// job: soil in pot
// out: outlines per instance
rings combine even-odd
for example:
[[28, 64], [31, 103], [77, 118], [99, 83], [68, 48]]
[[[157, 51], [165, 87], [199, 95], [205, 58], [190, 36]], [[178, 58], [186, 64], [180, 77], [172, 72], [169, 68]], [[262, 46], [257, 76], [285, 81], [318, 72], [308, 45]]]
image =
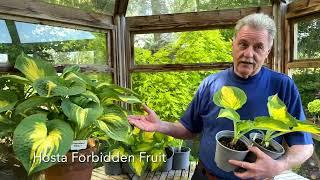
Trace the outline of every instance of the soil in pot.
[[278, 152], [277, 151], [272, 145], [270, 145], [267, 147], [263, 146], [262, 142], [264, 142], [262, 140], [257, 138], [257, 139], [254, 140], [256, 143], [270, 151]]
[[226, 147], [227, 147], [234, 150], [243, 151], [247, 151], [248, 149], [246, 145], [246, 144], [241, 141], [237, 141], [237, 143], [235, 144], [230, 143], [232, 142], [233, 138], [229, 137], [221, 137], [219, 140], [220, 143]]

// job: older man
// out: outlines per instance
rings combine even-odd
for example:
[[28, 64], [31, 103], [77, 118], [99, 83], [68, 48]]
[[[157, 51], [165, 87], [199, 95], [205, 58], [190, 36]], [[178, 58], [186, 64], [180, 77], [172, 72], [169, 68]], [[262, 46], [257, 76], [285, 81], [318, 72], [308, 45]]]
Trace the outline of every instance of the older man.
[[299, 93], [293, 81], [287, 76], [283, 74], [275, 72], [263, 66], [265, 60], [269, 54], [272, 46], [276, 30], [274, 21], [266, 15], [262, 14], [253, 14], [240, 19], [235, 28], [235, 35], [232, 45], [233, 67], [207, 77], [203, 81], [184, 115], [179, 122], [173, 123], [161, 121], [155, 113], [145, 105], [144, 107], [148, 115], [144, 116], [129, 116], [128, 119], [130, 123], [146, 131], [157, 131], [178, 138], [182, 138], [186, 139], [194, 137], [196, 134], [201, 133], [200, 151], [199, 154], [200, 161], [196, 169], [193, 179], [246, 179], [251, 178], [256, 179], [269, 178], [295, 166], [301, 164], [311, 156], [313, 151], [313, 143], [310, 134], [300, 132], [288, 134], [276, 140], [280, 141], [285, 140], [289, 147], [284, 156], [278, 160], [274, 160], [255, 147], [248, 148], [257, 155], [257, 160], [253, 163], [231, 160], [228, 162], [234, 165], [243, 167], [247, 170], [241, 173], [225, 172], [217, 167], [214, 161], [215, 149], [216, 143], [214, 139], [217, 132], [228, 129], [232, 130], [233, 126], [231, 121], [216, 120], [220, 108], [213, 103], [213, 94], [223, 86], [235, 86], [244, 90], [248, 98], [246, 103], [238, 112], [242, 119], [253, 119], [258, 116], [264, 116], [268, 115], [267, 105], [267, 98], [271, 95], [278, 94], [279, 98], [283, 100], [287, 106], [290, 114], [304, 121], [305, 117], [303, 110]]

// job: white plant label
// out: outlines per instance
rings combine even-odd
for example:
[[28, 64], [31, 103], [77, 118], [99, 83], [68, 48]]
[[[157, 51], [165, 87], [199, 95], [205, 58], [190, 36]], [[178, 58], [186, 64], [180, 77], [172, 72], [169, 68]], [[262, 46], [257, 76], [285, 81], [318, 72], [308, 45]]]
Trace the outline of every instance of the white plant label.
[[80, 150], [88, 148], [87, 147], [87, 140], [77, 140], [73, 141], [73, 142], [71, 146], [71, 150]]

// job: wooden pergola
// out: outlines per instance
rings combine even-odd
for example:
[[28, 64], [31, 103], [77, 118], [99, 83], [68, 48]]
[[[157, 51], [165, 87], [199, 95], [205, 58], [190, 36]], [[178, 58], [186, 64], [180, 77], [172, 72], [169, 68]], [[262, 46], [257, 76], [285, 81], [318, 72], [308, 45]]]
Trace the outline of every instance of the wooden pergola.
[[[273, 17], [276, 22], [278, 32], [274, 42], [274, 46], [271, 55], [267, 61], [266, 65], [277, 71], [288, 73], [288, 68], [297, 68], [320, 67], [320, 63], [319, 59], [303, 59], [295, 62], [297, 44], [296, 40], [297, 32], [297, 22], [307, 18], [311, 18], [320, 14], [320, 0], [298, 0], [288, 4], [283, 0], [272, 0], [272, 6], [255, 7], [185, 13], [154, 15], [150, 16], [128, 17], [125, 16], [128, 5], [128, 0], [116, 0], [115, 5], [114, 14], [101, 14], [92, 12], [88, 12], [80, 9], [55, 5], [33, 0], [2, 0], [0, 3], [0, 18], [6, 20], [8, 26], [11, 20], [65, 27], [97, 32], [102, 32], [108, 34], [107, 39], [109, 50], [109, 57], [105, 60], [108, 62], [104, 67], [92, 65], [82, 65], [83, 70], [92, 69], [103, 72], [111, 72], [114, 76], [114, 81], [121, 86], [130, 87], [130, 73], [135, 72], [176, 71], [186, 71], [224, 69], [230, 66], [230, 63], [209, 63], [187, 64], [144, 65], [134, 65], [133, 45], [134, 35], [144, 33], [188, 31], [230, 27], [234, 26], [239, 19], [249, 14], [257, 12], [263, 12]], [[9, 66], [1, 65], [1, 71], [8, 71], [13, 70]], [[20, 40], [14, 40], [16, 43]]]

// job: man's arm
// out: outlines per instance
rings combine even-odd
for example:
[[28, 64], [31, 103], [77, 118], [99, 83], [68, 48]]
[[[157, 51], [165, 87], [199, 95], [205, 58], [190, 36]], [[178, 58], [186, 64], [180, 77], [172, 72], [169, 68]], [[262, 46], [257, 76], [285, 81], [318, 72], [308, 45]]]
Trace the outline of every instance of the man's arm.
[[175, 137], [175, 138], [188, 139], [194, 138], [196, 134], [191, 132], [187, 129], [179, 122], [173, 123], [171, 122], [161, 121], [154, 111], [150, 109], [145, 105], [143, 105], [144, 110], [149, 114], [145, 115], [137, 115], [139, 116], [134, 115], [128, 116], [128, 120], [130, 124], [132, 124], [140, 129], [144, 130], [145, 131], [156, 132], [154, 131], [158, 132]]
[[300, 165], [304, 162], [309, 158], [310, 158], [313, 152], [313, 145], [312, 144], [308, 145], [294, 145], [288, 148], [285, 155], [281, 158], [277, 160], [274, 160], [256, 147], [252, 147], [248, 149], [257, 155], [257, 159], [255, 163], [250, 163], [242, 161], [230, 160], [229, 162], [234, 165], [247, 169], [247, 171], [240, 173], [235, 173], [235, 175], [242, 179], [255, 178], [253, 179], [271, 178], [277, 175], [286, 170], [288, 170], [296, 166]]

